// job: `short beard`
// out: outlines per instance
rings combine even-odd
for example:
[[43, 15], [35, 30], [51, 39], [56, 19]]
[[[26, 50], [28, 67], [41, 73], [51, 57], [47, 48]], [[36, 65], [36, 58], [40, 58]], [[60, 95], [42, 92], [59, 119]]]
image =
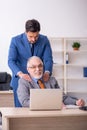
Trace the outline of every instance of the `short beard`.
[[35, 80], [36, 78], [37, 80], [42, 78], [43, 74], [39, 75], [41, 76], [35, 77], [34, 76]]

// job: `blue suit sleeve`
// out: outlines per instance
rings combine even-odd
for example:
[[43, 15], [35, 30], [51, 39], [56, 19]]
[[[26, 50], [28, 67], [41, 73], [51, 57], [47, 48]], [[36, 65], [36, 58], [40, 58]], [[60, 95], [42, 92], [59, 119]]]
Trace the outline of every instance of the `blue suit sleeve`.
[[46, 42], [45, 40], [46, 44], [43, 57], [43, 62], [45, 67], [44, 70], [46, 71], [50, 71], [48, 72], [52, 73], [53, 63], [52, 51], [50, 43], [48, 39], [46, 37]]
[[16, 42], [14, 38], [12, 38], [9, 50], [8, 59], [8, 64], [10, 68], [15, 75], [17, 75], [18, 72], [21, 71], [18, 67], [17, 64], [17, 58], [18, 54], [16, 44], [15, 45]]

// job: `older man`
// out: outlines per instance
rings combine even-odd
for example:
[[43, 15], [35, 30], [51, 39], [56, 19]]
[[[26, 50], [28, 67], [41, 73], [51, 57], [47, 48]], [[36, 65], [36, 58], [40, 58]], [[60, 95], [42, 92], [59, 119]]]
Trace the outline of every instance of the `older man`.
[[[39, 57], [35, 56], [34, 56], [30, 58], [29, 57], [27, 64], [27, 68], [30, 78], [31, 76], [32, 82], [30, 82], [21, 78], [19, 81], [18, 89], [17, 90], [18, 98], [20, 102], [23, 107], [29, 107], [30, 103], [30, 89], [40, 89], [40, 86], [38, 82], [39, 79], [43, 82], [45, 89], [51, 88], [51, 89], [53, 88], [58, 89], [60, 88], [57, 81], [54, 77], [50, 77], [48, 81], [45, 82], [42, 78], [43, 76], [43, 63]], [[77, 98], [71, 97], [69, 96], [64, 94], [63, 97], [63, 103], [66, 105], [71, 104], [80, 106], [84, 106], [85, 103], [84, 100], [80, 99], [75, 99]]]

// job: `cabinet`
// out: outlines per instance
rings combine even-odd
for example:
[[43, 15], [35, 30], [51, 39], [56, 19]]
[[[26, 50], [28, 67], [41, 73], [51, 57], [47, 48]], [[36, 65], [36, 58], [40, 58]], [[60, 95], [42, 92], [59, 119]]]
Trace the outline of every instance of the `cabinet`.
[[11, 90], [7, 91], [0, 91], [0, 107], [14, 107], [14, 100], [13, 91]]
[[[87, 74], [87, 69], [85, 69], [87, 66], [87, 38], [49, 38], [51, 44], [53, 55], [53, 60], [54, 64], [53, 65], [53, 76], [55, 76], [58, 81], [59, 84], [62, 89], [63, 87], [64, 92], [70, 94], [68, 95], [74, 96], [78, 98], [84, 98], [87, 103]], [[81, 46], [79, 50], [74, 50], [73, 51], [72, 44], [76, 41], [80, 42]], [[68, 62], [65, 61], [68, 59]]]

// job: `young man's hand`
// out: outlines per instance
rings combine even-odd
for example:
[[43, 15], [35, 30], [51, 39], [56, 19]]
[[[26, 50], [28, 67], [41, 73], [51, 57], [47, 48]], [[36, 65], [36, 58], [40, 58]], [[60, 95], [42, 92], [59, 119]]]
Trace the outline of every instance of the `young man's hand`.
[[43, 79], [45, 82], [49, 80], [50, 76], [50, 73], [49, 72], [45, 72], [43, 75]]
[[19, 73], [18, 74], [19, 77], [29, 81], [31, 81], [31, 77], [27, 74], [25, 74], [21, 72]]

